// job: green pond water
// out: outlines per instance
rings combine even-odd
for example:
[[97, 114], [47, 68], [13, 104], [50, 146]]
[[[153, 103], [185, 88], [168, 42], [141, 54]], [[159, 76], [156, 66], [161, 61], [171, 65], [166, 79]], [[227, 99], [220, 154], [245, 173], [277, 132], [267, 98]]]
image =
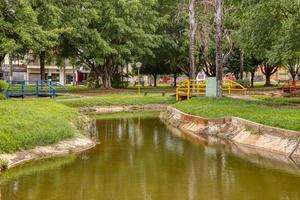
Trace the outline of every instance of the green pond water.
[[201, 142], [191, 141], [180, 136], [179, 132], [171, 129], [161, 122], [156, 115], [139, 113], [141, 114], [128, 114], [122, 115], [117, 118], [110, 118], [108, 114], [103, 118], [97, 120], [97, 133], [100, 143], [96, 148], [82, 154], [65, 157], [32, 162], [9, 171], [0, 178], [0, 200], [7, 200], [278, 200], [300, 200], [300, 176], [297, 170], [289, 170], [289, 166], [273, 164], [260, 158], [254, 162], [235, 154], [223, 147], [213, 147]]

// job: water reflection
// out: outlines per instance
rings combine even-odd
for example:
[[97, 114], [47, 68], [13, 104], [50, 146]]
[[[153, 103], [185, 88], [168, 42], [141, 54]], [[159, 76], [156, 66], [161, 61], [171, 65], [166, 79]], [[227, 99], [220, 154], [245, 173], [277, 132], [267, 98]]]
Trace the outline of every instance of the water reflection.
[[[0, 193], [3, 200], [48, 200], [52, 199], [59, 200], [92, 200], [97, 199], [110, 200], [165, 200], [169, 199], [176, 200], [194, 200], [203, 199], [212, 200], [277, 199], [281, 200], [300, 199], [300, 192], [298, 188], [300, 181], [299, 175], [292, 174], [253, 162], [248, 162], [224, 148], [217, 148], [202, 144], [206, 141], [192, 142], [182, 138], [181, 134], [170, 129], [162, 123], [155, 117], [139, 118], [125, 117], [127, 118], [98, 120], [96, 124], [98, 136], [101, 143], [93, 150], [77, 157], [73, 157], [72, 162], [47, 168], [47, 170], [38, 170], [38, 166], [45, 162], [51, 163], [56, 160], [48, 161], [41, 161], [13, 170], [14, 177], [2, 183]], [[21, 174], [26, 170], [31, 172]]]

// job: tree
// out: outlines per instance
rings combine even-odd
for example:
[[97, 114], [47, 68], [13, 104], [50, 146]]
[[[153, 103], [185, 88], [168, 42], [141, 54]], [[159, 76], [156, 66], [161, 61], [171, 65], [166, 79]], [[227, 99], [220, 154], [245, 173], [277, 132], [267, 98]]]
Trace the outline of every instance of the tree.
[[195, 79], [196, 77], [196, 71], [195, 54], [195, 40], [197, 28], [196, 13], [195, 14], [196, 6], [196, 0], [189, 0], [189, 51], [190, 65], [189, 78], [191, 79]]
[[[79, 21], [73, 25], [74, 31], [67, 35], [68, 44], [76, 53], [76, 55], [82, 65], [86, 66], [94, 73], [96, 78], [101, 77], [103, 87], [107, 88], [111, 88], [111, 83], [112, 77], [120, 65], [123, 65], [134, 61], [134, 59], [140, 58], [145, 55], [153, 56], [152, 48], [156, 48], [161, 38], [155, 34], [157, 27], [161, 20], [158, 15], [158, 13], [154, 10], [155, 2], [149, 0], [141, 1], [122, 1], [112, 0], [95, 1], [87, 0], [81, 3], [84, 8], [80, 10]], [[85, 18], [81, 19], [83, 15]]]
[[41, 30], [37, 32], [34, 38], [35, 42], [31, 49], [39, 58], [41, 79], [42, 81], [46, 79], [45, 74], [45, 67], [47, 60], [51, 60], [54, 49], [54, 47], [58, 45], [59, 39], [60, 34], [67, 30], [63, 29], [65, 28], [61, 28], [61, 23], [62, 23], [61, 19], [62, 11], [58, 4], [55, 0], [30, 0], [31, 5], [32, 9], [36, 12], [38, 24], [41, 28]]
[[252, 55], [244, 55], [244, 69], [245, 71], [250, 73], [251, 77], [250, 78], [251, 87], [254, 87], [254, 81], [255, 75], [259, 66], [262, 62], [263, 61], [258, 58]]
[[288, 1], [280, 0], [259, 0], [255, 1], [239, 1], [235, 14], [236, 22], [239, 28], [235, 35], [238, 42], [239, 47], [244, 50], [245, 54], [249, 54], [253, 55], [261, 60], [261, 69], [266, 78], [266, 86], [271, 85], [270, 78], [278, 69], [281, 65], [287, 65], [289, 58], [292, 52], [296, 52], [299, 50], [297, 42], [295, 44], [295, 39], [299, 38], [299, 17], [299, 2], [287, 0]]
[[169, 69], [162, 69], [161, 73], [165, 74], [167, 70], [169, 74], [172, 73], [174, 77], [174, 81], [173, 86], [176, 87], [176, 82], [178, 74], [184, 73], [188, 76], [190, 75], [189, 54], [189, 43], [188, 36], [189, 34], [187, 28], [189, 24], [188, 19], [188, 14], [185, 9], [180, 9], [182, 6], [182, 2], [179, 0], [174, 2], [173, 0], [162, 0], [158, 2], [156, 8], [157, 11], [163, 19], [157, 29], [156, 34], [162, 37], [158, 47], [152, 49], [153, 55], [152, 59], [148, 59], [149, 55], [142, 59], [146, 62], [150, 62], [151, 65], [157, 66], [157, 63], [162, 63], [162, 67]]
[[217, 85], [217, 89], [216, 96], [218, 97], [222, 97], [223, 74], [223, 42], [224, 22], [224, 1], [222, 0], [216, 0], [216, 73]]
[[[235, 77], [238, 81], [238, 79], [242, 79], [240, 65], [241, 67], [241, 53], [240, 49], [236, 48], [235, 47], [228, 59], [228, 62], [224, 65], [227, 73], [231, 73], [234, 74]], [[244, 68], [244, 66], [242, 67]], [[244, 71], [244, 69], [242, 70]]]
[[144, 64], [142, 68], [141, 69], [141, 73], [147, 75], [151, 75], [153, 77], [154, 83], [154, 87], [157, 87], [157, 77], [158, 75], [169, 74], [170, 72], [170, 66], [166, 63], [162, 62], [158, 62], [154, 64], [154, 62], [151, 62], [151, 64]]
[[16, 0], [14, 1], [1, 1], [0, 4], [0, 63], [2, 63], [6, 55], [10, 54], [10, 61], [14, 55], [24, 55], [35, 43], [35, 38], [36, 34], [41, 30], [37, 23], [36, 13], [33, 10], [28, 2], [23, 0]]

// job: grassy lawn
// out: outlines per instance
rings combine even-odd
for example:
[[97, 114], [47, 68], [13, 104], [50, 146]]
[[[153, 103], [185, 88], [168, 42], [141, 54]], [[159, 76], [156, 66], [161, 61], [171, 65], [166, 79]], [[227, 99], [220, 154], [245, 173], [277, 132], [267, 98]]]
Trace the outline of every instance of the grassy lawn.
[[75, 132], [75, 128], [71, 126], [71, 122], [78, 120], [79, 113], [76, 110], [52, 101], [24, 100], [26, 101], [12, 100], [0, 101], [0, 153], [7, 152], [12, 152], [23, 149], [29, 149], [38, 145], [48, 145], [73, 136]]
[[135, 105], [156, 104], [171, 104], [175, 102], [175, 97], [168, 95], [164, 96], [164, 97], [160, 94], [148, 94], [147, 96], [141, 95], [140, 96], [136, 95], [131, 95], [125, 94], [119, 95], [114, 94], [110, 95], [106, 95], [98, 96], [75, 100], [69, 101], [64, 101], [59, 103], [61, 103], [68, 106], [75, 107], [82, 107], [103, 106], [118, 106]]
[[286, 105], [292, 105], [299, 104], [300, 106], [300, 97], [273, 97], [262, 95], [254, 95], [254, 97], [260, 100], [264, 100], [262, 101], [273, 104]]
[[[94, 89], [88, 88], [81, 86], [74, 86], [69, 88], [71, 94], [80, 95], [91, 96], [95, 96], [113, 94], [129, 94], [136, 95], [138, 91], [137, 92], [137, 87], [134, 87], [132, 86], [128, 88], [124, 89], [108, 89], [98, 88]], [[141, 88], [141, 93], [144, 94], [145, 92], [151, 94], [155, 94], [170, 93], [175, 94], [175, 90], [177, 90], [173, 87], [168, 86], [164, 86], [154, 87], [147, 86]]]
[[179, 102], [175, 104], [175, 107], [184, 112], [191, 114], [209, 118], [217, 118], [229, 116], [233, 116], [242, 118], [246, 119], [263, 124], [283, 128], [293, 130], [300, 131], [300, 107], [284, 106], [279, 103], [273, 103], [272, 101], [266, 100], [258, 101], [240, 100], [228, 98], [219, 99], [203, 98], [193, 98], [192, 100], [188, 101]]

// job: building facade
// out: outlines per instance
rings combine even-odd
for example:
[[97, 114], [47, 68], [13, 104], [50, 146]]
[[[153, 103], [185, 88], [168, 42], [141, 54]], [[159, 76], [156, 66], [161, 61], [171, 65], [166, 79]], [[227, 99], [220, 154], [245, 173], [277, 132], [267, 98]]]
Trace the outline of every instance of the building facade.
[[[28, 59], [31, 55], [27, 55], [24, 59], [14, 59], [11, 64], [8, 56], [6, 56], [3, 63], [1, 63], [0, 72], [0, 79], [10, 81], [41, 81], [40, 67], [40, 63], [35, 59]], [[73, 66], [71, 66], [66, 60], [65, 67], [60, 67], [54, 64], [46, 65], [45, 68], [45, 77], [49, 80], [63, 84], [63, 85], [68, 84], [83, 84], [86, 79], [88, 75], [88, 71], [79, 70], [75, 70]], [[11, 68], [12, 65], [12, 70]]]

